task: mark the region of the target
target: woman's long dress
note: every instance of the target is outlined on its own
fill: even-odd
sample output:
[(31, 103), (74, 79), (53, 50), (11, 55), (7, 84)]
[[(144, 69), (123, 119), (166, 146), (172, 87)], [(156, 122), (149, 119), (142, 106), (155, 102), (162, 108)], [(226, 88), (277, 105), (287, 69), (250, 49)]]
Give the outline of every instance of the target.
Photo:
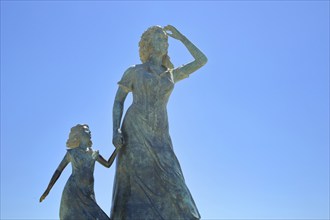
[(111, 220), (134, 219), (139, 219), (143, 220), (152, 219), (200, 219), (199, 213), (192, 197), (185, 183), (181, 168), (173, 149), (169, 131), (166, 106), (170, 95), (174, 87), (175, 82), (187, 76), (181, 74), (174, 77), (171, 71), (167, 71), (159, 75), (151, 72), (143, 64), (129, 68), (124, 74), (121, 80), (118, 84), (128, 92), (133, 92), (133, 102), (127, 111), (123, 122), (122, 129), (125, 142), (118, 155), (115, 178), (114, 183), (111, 216)]
[(71, 220), (75, 219), (84, 220), (109, 220), (109, 218), (106, 214), (98, 205), (95, 200), (94, 187), (94, 179), (93, 175), (95, 163), (95, 161), (92, 157), (92, 155), (87, 153), (83, 149), (79, 148), (69, 149), (66, 154), (67, 158), (72, 164), (72, 173), (67, 182), (63, 191), (61, 200), (60, 211), (60, 220)]

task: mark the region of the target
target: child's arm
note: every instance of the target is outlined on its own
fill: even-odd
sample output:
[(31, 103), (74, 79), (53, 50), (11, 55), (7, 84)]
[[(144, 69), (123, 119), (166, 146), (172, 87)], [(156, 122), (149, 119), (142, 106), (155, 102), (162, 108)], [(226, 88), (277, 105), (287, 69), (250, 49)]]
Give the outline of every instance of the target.
[(109, 161), (105, 160), (99, 153), (96, 159), (99, 163), (108, 168), (111, 166), (120, 148), (121, 147), (117, 147), (112, 154), (108, 160)]
[(55, 184), (57, 180), (60, 176), (62, 172), (65, 168), (69, 162), (70, 162), (68, 153), (66, 153), (63, 159), (54, 173), (49, 183), (47, 188), (40, 198), (39, 202), (42, 202), (46, 197), (52, 188), (54, 184)]

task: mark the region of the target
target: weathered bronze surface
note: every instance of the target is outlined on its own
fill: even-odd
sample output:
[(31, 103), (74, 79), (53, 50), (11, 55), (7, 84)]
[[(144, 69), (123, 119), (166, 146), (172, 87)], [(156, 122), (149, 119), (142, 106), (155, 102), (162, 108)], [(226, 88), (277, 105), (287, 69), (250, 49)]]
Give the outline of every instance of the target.
[(91, 135), (88, 125), (81, 125), (79, 124), (72, 128), (67, 143), (68, 148), (66, 154), (53, 175), (49, 184), (39, 201), (42, 202), (46, 197), (66, 166), (71, 162), (72, 168), (72, 173), (67, 181), (64, 189), (62, 195), (60, 209), (60, 220), (69, 220), (78, 219), (83, 220), (88, 219), (109, 220), (109, 218), (103, 210), (96, 204), (94, 189), (94, 171), (95, 161), (97, 161), (106, 167), (110, 167), (116, 157), (117, 151), (121, 148), (117, 148), (107, 161), (100, 155), (98, 151), (94, 151), (91, 147), (92, 146)]
[[(117, 159), (116, 173), (114, 183), (111, 216), (112, 220), (127, 219), (200, 219), (200, 215), (184, 179), (179, 162), (174, 152), (169, 132), (166, 106), (175, 83), (187, 77), (206, 63), (207, 59), (204, 54), (173, 26), (169, 25), (165, 27), (153, 26), (144, 32), (139, 43), (141, 64), (130, 67), (124, 74), (119, 82), (119, 87), (115, 99), (113, 109), (113, 143), (116, 147), (120, 148)], [(178, 68), (174, 68), (167, 54), (168, 48), (168, 36), (175, 38), (184, 44), (195, 60)], [(128, 109), (121, 125), (124, 102), (129, 91), (133, 93), (133, 103)]]

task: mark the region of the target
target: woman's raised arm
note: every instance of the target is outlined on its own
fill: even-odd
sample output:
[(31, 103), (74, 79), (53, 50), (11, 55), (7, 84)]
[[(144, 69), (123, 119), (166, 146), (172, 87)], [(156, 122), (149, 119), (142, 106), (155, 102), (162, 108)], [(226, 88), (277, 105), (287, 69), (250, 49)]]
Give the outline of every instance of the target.
[[(167, 34), (175, 39), (179, 40), (183, 43), (194, 58), (195, 60), (187, 64), (173, 70), (173, 75), (175, 83), (176, 82), (188, 77), (189, 75), (190, 74), (194, 72), (201, 67), (207, 63), (207, 58), (204, 53), (203, 53), (187, 38), (182, 34), (174, 27), (170, 25), (164, 26), (164, 30), (168, 33)], [(171, 33), (167, 32), (169, 31), (173, 33)]]

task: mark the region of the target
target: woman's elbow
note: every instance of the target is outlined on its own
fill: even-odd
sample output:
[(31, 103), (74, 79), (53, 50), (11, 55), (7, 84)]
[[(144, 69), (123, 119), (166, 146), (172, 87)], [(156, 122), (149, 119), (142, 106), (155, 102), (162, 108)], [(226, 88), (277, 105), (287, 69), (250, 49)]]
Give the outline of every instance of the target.
[(199, 58), (199, 62), (198, 63), (202, 66), (204, 66), (207, 62), (208, 60), (206, 56), (204, 55)]

